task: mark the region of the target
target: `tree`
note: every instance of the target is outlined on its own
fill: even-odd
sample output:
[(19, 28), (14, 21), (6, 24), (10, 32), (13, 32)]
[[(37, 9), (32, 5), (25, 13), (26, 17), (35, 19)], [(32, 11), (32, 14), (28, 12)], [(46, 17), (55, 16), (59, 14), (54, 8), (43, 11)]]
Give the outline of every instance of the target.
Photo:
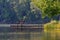
[(35, 1), (37, 0), (32, 0), (32, 1), (42, 12), (42, 17), (44, 18), (46, 16), (50, 17), (48, 18), (53, 18), (53, 16), (56, 16), (60, 14), (60, 1), (58, 0), (39, 0)]
[[(9, 24), (13, 23), (17, 23), (18, 20), (17, 17), (16, 13), (12, 7), (13, 6), (9, 4), (11, 3), (6, 1), (8, 0), (1, 0), (0, 3), (0, 23), (9, 23)], [(15, 20), (14, 21), (14, 19), (15, 19)]]

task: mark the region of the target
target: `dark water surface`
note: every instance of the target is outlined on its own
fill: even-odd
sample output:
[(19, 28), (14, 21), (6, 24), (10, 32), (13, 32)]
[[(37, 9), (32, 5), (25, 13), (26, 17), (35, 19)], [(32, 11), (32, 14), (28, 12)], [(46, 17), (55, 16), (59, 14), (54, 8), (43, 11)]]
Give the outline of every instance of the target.
[(41, 28), (18, 28), (6, 27), (0, 27), (0, 40), (60, 40), (60, 34), (58, 33), (52, 32), (48, 33), (43, 31), (45, 29)]
[(43, 34), (43, 29), (41, 28), (17, 28), (5, 27), (0, 27), (0, 40), (40, 40)]

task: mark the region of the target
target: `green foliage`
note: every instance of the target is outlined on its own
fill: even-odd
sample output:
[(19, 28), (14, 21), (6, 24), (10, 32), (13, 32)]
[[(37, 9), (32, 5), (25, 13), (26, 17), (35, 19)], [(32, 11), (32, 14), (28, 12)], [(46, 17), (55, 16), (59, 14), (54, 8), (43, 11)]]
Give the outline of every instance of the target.
[(51, 22), (44, 25), (44, 33), (43, 40), (60, 40), (60, 28), (59, 30), (60, 26), (60, 23), (56, 21), (51, 21)]
[(60, 14), (60, 1), (58, 0), (39, 0), (35, 1), (37, 0), (32, 0), (32, 1), (42, 12), (42, 17), (45, 18), (43, 17), (48, 16), (49, 18), (53, 18), (52, 17)]

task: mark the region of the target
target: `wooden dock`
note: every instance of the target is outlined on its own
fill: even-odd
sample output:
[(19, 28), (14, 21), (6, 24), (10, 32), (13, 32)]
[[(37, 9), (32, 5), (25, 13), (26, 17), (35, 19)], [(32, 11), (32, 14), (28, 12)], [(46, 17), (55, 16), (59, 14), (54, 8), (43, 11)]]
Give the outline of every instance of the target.
[(0, 32), (38, 32), (43, 30), (44, 29), (42, 24), (0, 24)]

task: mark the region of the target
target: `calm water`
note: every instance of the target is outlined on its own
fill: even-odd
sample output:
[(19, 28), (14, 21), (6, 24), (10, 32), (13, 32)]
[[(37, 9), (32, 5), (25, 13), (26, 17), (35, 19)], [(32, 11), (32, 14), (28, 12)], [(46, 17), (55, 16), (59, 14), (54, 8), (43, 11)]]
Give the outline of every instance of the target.
[(42, 28), (38, 29), (40, 28), (33, 28), (35, 29), (31, 28), (19, 28), (15, 29), (17, 28), (5, 27), (0, 27), (0, 39), (3, 40), (38, 40), (43, 38), (41, 38), (43, 34), (43, 29)]
[(4, 27), (0, 27), (0, 40), (60, 40), (60, 33), (54, 33), (56, 32), (51, 33), (53, 32), (48, 33), (44, 32), (42, 28), (41, 29), (37, 28), (32, 29), (34, 28), (16, 28), (18, 29), (8, 27), (2, 28)]

